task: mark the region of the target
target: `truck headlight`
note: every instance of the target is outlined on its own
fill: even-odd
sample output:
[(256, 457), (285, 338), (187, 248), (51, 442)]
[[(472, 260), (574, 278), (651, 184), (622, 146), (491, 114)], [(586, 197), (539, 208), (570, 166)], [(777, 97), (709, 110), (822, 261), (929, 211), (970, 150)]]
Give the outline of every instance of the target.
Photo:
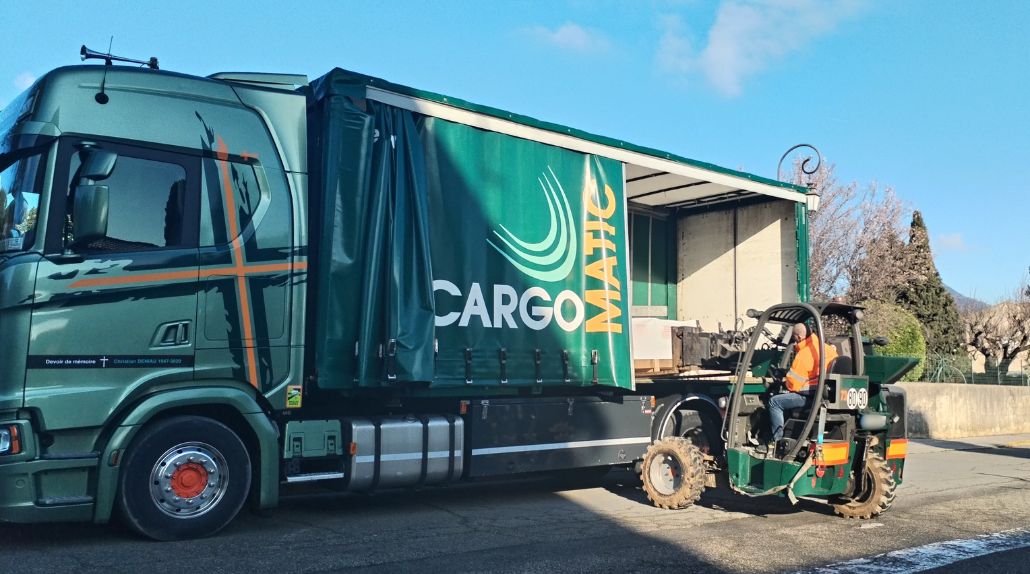
[(15, 425), (0, 426), (0, 455), (13, 455), (21, 452), (21, 442), (19, 436), (19, 427)]

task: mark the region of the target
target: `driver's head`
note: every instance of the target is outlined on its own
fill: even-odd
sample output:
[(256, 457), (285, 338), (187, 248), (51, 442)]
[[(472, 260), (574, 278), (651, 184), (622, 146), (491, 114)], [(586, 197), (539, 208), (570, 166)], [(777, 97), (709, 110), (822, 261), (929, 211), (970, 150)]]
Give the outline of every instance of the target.
[(803, 323), (798, 323), (793, 325), (792, 334), (792, 342), (797, 343), (803, 341), (807, 335), (807, 326)]

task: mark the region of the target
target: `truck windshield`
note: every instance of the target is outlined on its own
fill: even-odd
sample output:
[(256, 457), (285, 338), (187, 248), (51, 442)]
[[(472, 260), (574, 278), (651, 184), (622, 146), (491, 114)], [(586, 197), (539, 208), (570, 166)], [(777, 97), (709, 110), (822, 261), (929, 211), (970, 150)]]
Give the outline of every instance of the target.
[(36, 223), (40, 201), (40, 170), (42, 154), (36, 154), (18, 157), (5, 161), (0, 160), (0, 252), (20, 251), (31, 246), (34, 240)]

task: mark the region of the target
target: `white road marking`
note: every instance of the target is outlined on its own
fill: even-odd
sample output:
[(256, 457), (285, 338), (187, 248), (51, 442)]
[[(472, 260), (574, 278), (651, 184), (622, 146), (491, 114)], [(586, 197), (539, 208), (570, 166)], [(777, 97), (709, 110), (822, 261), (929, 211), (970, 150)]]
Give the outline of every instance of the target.
[(868, 522), (863, 524), (858, 528), (863, 529), (868, 529), (880, 527), (884, 526), (884, 523)]
[(941, 567), (960, 561), (1000, 552), (1030, 547), (1030, 528), (1021, 528), (993, 534), (983, 535), (974, 539), (954, 540), (899, 550), (871, 557), (841, 562), (817, 568), (798, 571), (796, 574), (909, 574)]

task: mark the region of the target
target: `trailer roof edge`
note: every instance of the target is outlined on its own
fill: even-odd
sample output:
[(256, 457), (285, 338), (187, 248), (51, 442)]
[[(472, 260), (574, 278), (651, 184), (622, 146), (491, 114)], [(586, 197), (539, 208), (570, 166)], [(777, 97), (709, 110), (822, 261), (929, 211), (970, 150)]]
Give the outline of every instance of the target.
[(688, 158), (660, 150), (596, 134), (444, 95), (397, 84), (378, 78), (337, 68), (315, 83), (343, 84), (352, 89), (355, 84), (364, 85), (366, 98), (443, 119), (579, 151), (600, 155), (635, 165), (761, 194), (804, 203), (806, 189), (800, 186)]

